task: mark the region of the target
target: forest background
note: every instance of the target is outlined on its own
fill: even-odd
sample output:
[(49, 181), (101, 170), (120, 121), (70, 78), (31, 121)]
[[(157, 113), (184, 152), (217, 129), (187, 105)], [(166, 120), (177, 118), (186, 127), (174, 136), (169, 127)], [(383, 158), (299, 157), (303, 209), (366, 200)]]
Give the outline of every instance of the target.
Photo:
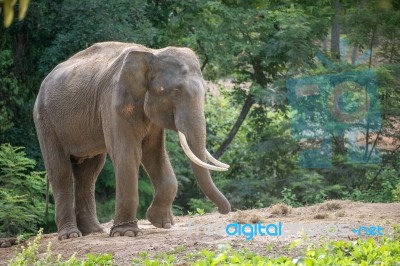
[[(400, 37), (400, 5), (398, 1), (378, 0), (316, 0), (271, 1), (209, 0), (188, 1), (168, 0), (87, 0), (42, 0), (31, 2), (24, 20), (15, 19), (9, 27), (0, 26), (0, 237), (37, 232), (38, 227), (44, 227), (47, 233), (55, 230), (53, 201), (50, 196), (49, 212), (45, 215), (46, 181), (43, 162), (32, 118), (33, 105), (42, 80), (59, 63), (96, 42), (105, 41), (135, 42), (154, 48), (169, 46), (184, 46), (193, 49), (199, 56), (203, 73), (211, 86), (206, 99), (207, 147), (218, 158), (232, 166), (228, 172), (213, 173), (214, 182), (226, 194), (234, 209), (262, 208), (280, 202), (295, 206), (314, 204), (329, 199), (345, 199), (370, 202), (387, 202), (400, 201)], [(302, 166), (300, 158), (307, 146), (319, 145), (317, 139), (310, 139), (304, 144), (293, 137), (290, 118), (293, 112), (289, 105), (287, 80), (291, 78), (320, 76), (368, 70), (376, 72), (380, 109), (381, 125), (378, 130), (367, 132), (358, 139), (366, 156), (363, 164), (348, 160), (348, 149), (344, 133), (332, 135), (332, 166), (328, 168), (307, 168)], [(179, 184), (178, 194), (174, 203), (174, 214), (180, 215), (199, 210), (210, 212), (214, 207), (203, 195), (195, 182), (187, 159), (181, 149), (175, 132), (167, 132), (167, 147)], [(115, 199), (115, 183), (112, 162), (108, 159), (96, 185), (97, 212), (101, 223), (113, 218)], [(153, 196), (153, 187), (142, 168), (139, 181), (140, 203), (138, 218), (143, 218)], [(372, 154), (379, 150), (380, 162), (370, 160)], [(347, 102), (356, 101), (360, 95), (350, 95)], [(321, 121), (327, 118), (321, 113)], [(6, 10), (2, 9), (1, 18)]]

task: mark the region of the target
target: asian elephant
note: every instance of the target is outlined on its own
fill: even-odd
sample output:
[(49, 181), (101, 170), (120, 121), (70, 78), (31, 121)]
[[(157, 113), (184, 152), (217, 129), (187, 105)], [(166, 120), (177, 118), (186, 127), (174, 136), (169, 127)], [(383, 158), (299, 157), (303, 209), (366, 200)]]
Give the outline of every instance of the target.
[[(177, 191), (177, 181), (164, 146), (164, 129), (178, 131), (180, 143), (186, 155), (190, 158), (191, 166), (198, 184), (206, 196), (216, 204), (220, 213), (225, 214), (230, 211), (230, 203), (214, 184), (208, 170), (226, 171), (229, 166), (214, 159), (206, 149), (206, 124), (204, 114), (205, 85), (196, 55), (193, 51), (187, 48), (168, 47), (163, 49), (151, 49), (134, 43), (103, 42), (94, 45), (76, 54), (64, 62), (55, 67), (42, 83), (36, 101), (33, 112), (35, 125), (48, 177), (53, 190), (55, 205), (55, 219), (60, 240), (79, 236), (103, 230), (97, 219), (94, 194), (96, 179), (104, 164), (107, 152), (111, 158), (115, 172), (116, 188), (116, 198), (114, 224), (110, 231), (110, 236), (135, 236), (142, 233), (138, 227), (136, 217), (138, 205), (138, 175), (140, 163), (144, 166), (155, 189), (154, 199), (146, 214), (147, 219), (156, 227), (169, 229), (174, 223), (171, 207)], [(213, 165), (206, 163), (207, 158)]]

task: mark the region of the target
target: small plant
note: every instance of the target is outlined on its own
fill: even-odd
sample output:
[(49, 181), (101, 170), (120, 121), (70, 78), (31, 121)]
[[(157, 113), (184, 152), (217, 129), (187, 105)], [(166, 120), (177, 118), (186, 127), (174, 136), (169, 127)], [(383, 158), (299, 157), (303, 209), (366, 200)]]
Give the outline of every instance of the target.
[(398, 241), (400, 241), (400, 226), (399, 224), (395, 224), (393, 227), (393, 238)]
[(48, 243), (46, 251), (44, 255), (39, 256), (39, 247), (43, 237), (43, 229), (41, 228), (36, 236), (32, 242), (28, 242), (27, 246), (22, 246), (20, 252), (13, 259), (9, 260), (8, 265), (11, 266), (29, 266), (33, 265), (50, 266), (61, 266), (65, 265), (72, 266), (87, 266), (96, 265), (109, 266), (116, 265), (113, 261), (112, 254), (100, 254), (96, 255), (90, 254), (86, 254), (87, 259), (81, 260), (77, 260), (74, 253), (71, 257), (64, 261), (61, 260), (61, 255), (59, 254), (54, 260), (51, 248), (51, 242)]
[(395, 189), (392, 191), (393, 199), (394, 202), (400, 202), (400, 183), (398, 183)]
[(199, 215), (201, 216), (205, 214), (205, 213), (204, 209), (198, 208), (196, 208), (196, 211), (187, 211), (187, 215), (190, 216)]
[[(175, 264), (204, 266), (205, 265), (278, 265), (285, 266), (308, 265), (327, 265), (331, 266), (342, 265), (396, 265), (400, 260), (400, 242), (395, 240), (384, 237), (376, 241), (372, 238), (353, 241), (331, 241), (318, 246), (310, 245), (305, 249), (301, 248), (302, 240), (295, 241), (285, 246), (287, 252), (296, 254), (296, 257), (285, 256), (275, 257), (262, 256), (250, 251), (246, 249), (236, 250), (228, 246), (217, 251), (203, 250), (188, 254), (179, 259), (170, 254), (164, 253), (158, 256), (161, 259), (138, 258), (134, 259), (133, 265), (171, 265)], [(267, 251), (271, 251), (272, 247), (267, 245)]]
[(284, 203), (291, 206), (297, 207), (299, 204), (296, 196), (297, 195), (292, 192), (292, 189), (284, 187), (281, 193), (283, 197), (283, 203)]
[(211, 201), (202, 199), (197, 199), (193, 198), (189, 200), (188, 205), (189, 205), (191, 209), (195, 210), (199, 209), (203, 211), (203, 213), (209, 213), (215, 210), (215, 206), (214, 205)]
[(196, 213), (201, 216), (204, 215), (205, 211), (204, 213), (204, 209), (198, 208), (196, 208)]
[[(28, 243), (27, 247), (23, 246), (21, 248), (21, 252), (17, 254), (15, 258), (9, 261), (9, 265), (11, 266), (30, 265), (31, 265), (37, 261), (37, 256), (38, 258), (39, 251), (38, 251), (40, 243), (43, 237), (43, 228), (39, 229), (38, 233), (34, 239), (33, 242), (28, 242)], [(48, 246), (47, 251), (51, 248)], [(49, 252), (47, 252), (49, 256), (51, 256), (51, 254), (49, 255)], [(47, 255), (46, 258), (47, 260)]]

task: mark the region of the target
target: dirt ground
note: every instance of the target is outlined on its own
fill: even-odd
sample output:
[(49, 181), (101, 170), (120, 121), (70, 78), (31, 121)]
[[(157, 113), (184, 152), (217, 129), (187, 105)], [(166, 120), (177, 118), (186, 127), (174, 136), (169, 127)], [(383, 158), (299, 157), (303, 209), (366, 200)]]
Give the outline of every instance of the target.
[[(205, 248), (215, 251), (223, 246), (229, 245), (235, 249), (247, 248), (260, 254), (274, 257), (288, 254), (287, 246), (296, 239), (300, 243), (299, 248), (313, 243), (318, 244), (321, 240), (334, 239), (356, 240), (361, 237), (365, 237), (351, 231), (362, 226), (380, 226), (384, 235), (391, 235), (394, 224), (400, 224), (400, 203), (364, 203), (345, 201), (328, 201), (314, 206), (295, 208), (291, 209), (284, 206), (276, 206), (269, 208), (232, 212), (227, 215), (215, 213), (199, 215), (176, 217), (174, 226), (168, 230), (155, 228), (146, 220), (139, 220), (139, 226), (143, 231), (143, 235), (135, 238), (125, 237), (109, 237), (107, 233), (95, 234), (73, 239), (58, 241), (56, 234), (44, 235), (40, 248), (41, 252), (45, 252), (48, 242), (52, 243), (53, 254), (61, 254), (66, 258), (75, 253), (77, 258), (82, 258), (87, 253), (97, 254), (102, 253), (111, 253), (118, 265), (129, 265), (134, 257), (140, 252), (146, 251), (152, 257), (165, 252), (172, 254), (177, 258), (182, 257), (191, 252)], [(255, 236), (251, 241), (247, 241), (245, 236), (230, 236), (222, 231), (222, 233), (214, 233), (217, 224), (224, 226), (236, 222), (254, 224), (259, 221), (264, 225), (272, 223), (278, 225), (278, 221), (282, 223), (282, 236)], [(0, 265), (6, 265), (8, 260), (20, 249), (17, 245), (7, 248), (0, 248)], [(106, 232), (110, 232), (111, 222), (104, 224)], [(295, 223), (298, 229), (292, 229)], [(275, 233), (272, 226), (270, 232)], [(366, 234), (362, 230), (362, 235)], [(203, 231), (204, 228), (209, 231)]]

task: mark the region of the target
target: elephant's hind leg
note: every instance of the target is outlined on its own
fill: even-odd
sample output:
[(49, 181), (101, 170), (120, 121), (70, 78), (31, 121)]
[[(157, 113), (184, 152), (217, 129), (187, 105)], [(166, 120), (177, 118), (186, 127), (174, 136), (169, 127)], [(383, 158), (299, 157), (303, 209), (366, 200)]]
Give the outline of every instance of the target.
[(35, 123), (37, 131), (39, 137), (39, 141), (46, 169), (47, 175), (51, 185), (53, 192), (55, 204), (55, 220), (58, 231), (58, 239), (60, 240), (79, 237), (81, 233), (78, 229), (76, 222), (76, 218), (73, 205), (73, 192), (72, 167), (68, 153), (64, 149), (53, 129), (51, 124), (47, 119), (45, 115), (35, 117)]
[(78, 228), (84, 236), (85, 235), (95, 232), (104, 232), (104, 231), (97, 218), (96, 212), (95, 195), (95, 183), (98, 176), (105, 163), (106, 154), (101, 154), (89, 159), (85, 159), (81, 164), (73, 164), (73, 172), (75, 184), (75, 210)]

